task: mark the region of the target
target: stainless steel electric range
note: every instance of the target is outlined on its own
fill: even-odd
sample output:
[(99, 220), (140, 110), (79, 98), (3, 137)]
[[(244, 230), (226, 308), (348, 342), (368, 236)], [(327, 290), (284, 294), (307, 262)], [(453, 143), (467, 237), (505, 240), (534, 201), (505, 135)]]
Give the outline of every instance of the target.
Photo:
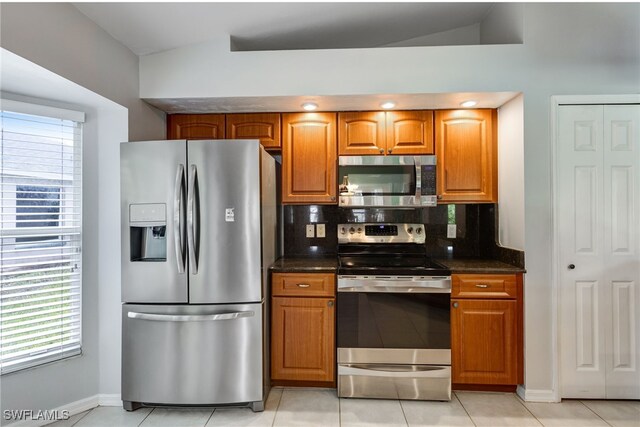
[(425, 400), (451, 400), (450, 301), (451, 287), (450, 270), (430, 260), (425, 253), (425, 230), (422, 224), (354, 223), (338, 225), (338, 250), (340, 262), (338, 273), (337, 312), (337, 328), (338, 396), (345, 397), (390, 398)]

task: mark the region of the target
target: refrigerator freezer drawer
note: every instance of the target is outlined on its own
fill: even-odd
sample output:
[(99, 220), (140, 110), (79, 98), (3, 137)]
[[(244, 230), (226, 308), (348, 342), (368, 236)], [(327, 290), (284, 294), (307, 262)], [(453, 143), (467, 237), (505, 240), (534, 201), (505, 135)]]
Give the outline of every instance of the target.
[(151, 305), (123, 304), (122, 401), (152, 404), (181, 405), (215, 405), (257, 402), (263, 400), (263, 304), (213, 305)]

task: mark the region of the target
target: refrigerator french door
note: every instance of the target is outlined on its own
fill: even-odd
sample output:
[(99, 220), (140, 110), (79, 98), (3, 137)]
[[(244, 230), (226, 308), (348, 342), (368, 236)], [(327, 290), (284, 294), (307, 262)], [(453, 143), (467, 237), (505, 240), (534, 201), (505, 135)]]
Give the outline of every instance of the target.
[(275, 187), (275, 162), (255, 140), (227, 140), (193, 141), (178, 140), (125, 143), (121, 144), (122, 290), (123, 309), (122, 396), (125, 409), (132, 410), (142, 405), (249, 405), (255, 410), (262, 410), (268, 389), (266, 315), (265, 299), (268, 268), (275, 258), (276, 236)]

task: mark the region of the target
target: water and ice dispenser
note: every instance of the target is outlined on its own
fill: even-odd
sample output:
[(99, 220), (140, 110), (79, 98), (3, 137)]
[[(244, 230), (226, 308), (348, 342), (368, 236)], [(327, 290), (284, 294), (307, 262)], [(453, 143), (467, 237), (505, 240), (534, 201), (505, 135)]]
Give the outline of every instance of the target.
[(130, 204), (129, 209), (130, 251), (130, 261), (149, 262), (165, 262), (167, 250), (166, 233), (166, 204)]

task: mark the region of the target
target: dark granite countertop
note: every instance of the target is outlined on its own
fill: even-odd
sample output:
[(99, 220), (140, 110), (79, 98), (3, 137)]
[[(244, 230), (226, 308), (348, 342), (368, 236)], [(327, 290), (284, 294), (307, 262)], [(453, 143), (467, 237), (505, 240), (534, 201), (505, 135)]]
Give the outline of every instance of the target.
[(493, 259), (471, 258), (455, 258), (451, 259), (439, 258), (434, 258), (435, 261), (449, 268), (454, 273), (496, 274), (506, 273), (507, 274), (520, 273), (524, 273), (526, 269), (513, 265), (509, 264)]
[(307, 272), (311, 273), (318, 272), (327, 272), (336, 273), (338, 266), (338, 260), (337, 256), (328, 256), (324, 257), (282, 257), (276, 260), (270, 268), (272, 272), (284, 273)]
[[(435, 261), (447, 267), (454, 273), (496, 274), (503, 274), (524, 273), (525, 269), (493, 259), (471, 258), (455, 258), (451, 259), (443, 258), (434, 258)], [(323, 257), (282, 257), (275, 261), (269, 269), (273, 272), (285, 273), (306, 272), (330, 272), (335, 273), (338, 268), (338, 260), (337, 256), (327, 256)]]

